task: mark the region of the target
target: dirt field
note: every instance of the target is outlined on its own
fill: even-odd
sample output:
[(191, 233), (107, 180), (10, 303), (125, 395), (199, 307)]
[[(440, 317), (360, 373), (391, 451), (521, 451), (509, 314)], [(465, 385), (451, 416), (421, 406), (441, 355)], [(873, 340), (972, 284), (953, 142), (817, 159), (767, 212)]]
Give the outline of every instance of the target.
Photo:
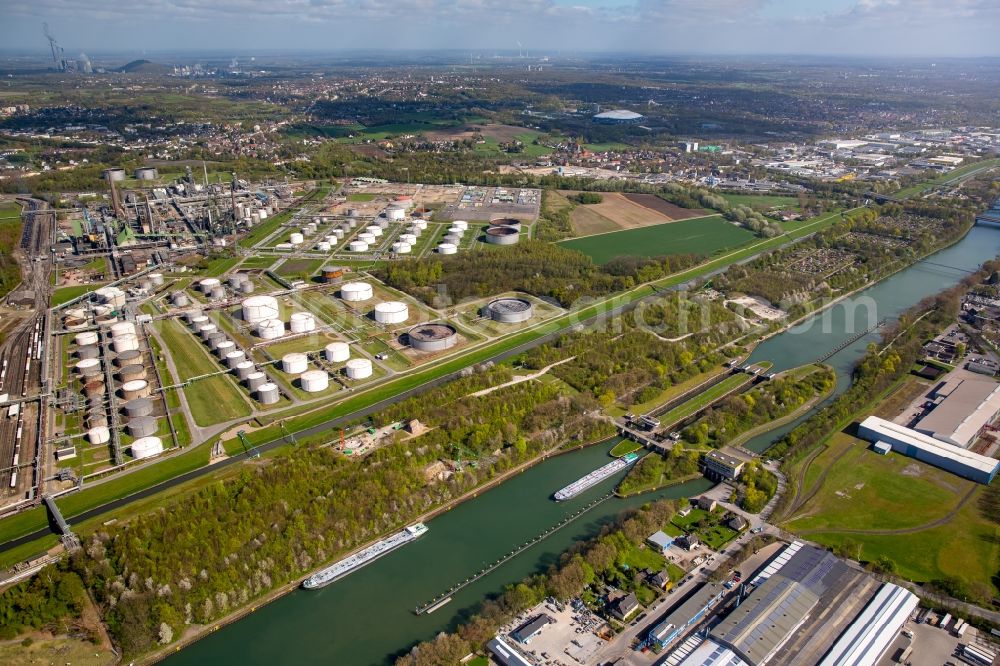
[(648, 194), (624, 194), (623, 196), (630, 201), (639, 205), (659, 212), (673, 220), (679, 220), (708, 215), (712, 212), (701, 209), (689, 209), (681, 207), (666, 201), (654, 195)]
[(593, 206), (583, 205), (578, 207), (571, 213), (571, 224), (577, 236), (584, 236), (621, 230), (623, 228), (614, 221), (593, 210)]
[(477, 132), (486, 137), (491, 137), (502, 143), (512, 141), (516, 136), (532, 132), (528, 128), (516, 126), (497, 124), (488, 124), (486, 125), (469, 125), (424, 132), (427, 139), (433, 141), (458, 140), (470, 138)]

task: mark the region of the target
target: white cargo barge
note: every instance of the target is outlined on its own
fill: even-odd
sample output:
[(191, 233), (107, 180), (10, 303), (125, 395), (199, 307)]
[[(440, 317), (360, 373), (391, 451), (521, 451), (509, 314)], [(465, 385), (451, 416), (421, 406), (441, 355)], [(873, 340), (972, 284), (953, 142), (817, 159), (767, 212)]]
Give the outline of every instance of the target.
[(629, 453), (603, 466), (561, 489), (554, 494), (554, 500), (559, 501), (568, 500), (618, 472), (622, 471), (634, 463), (639, 459), (639, 455), (635, 453)]
[(423, 523), (417, 523), (403, 529), (399, 532), (321, 570), (312, 575), (303, 581), (302, 587), (306, 589), (319, 589), (374, 561), (400, 547), (415, 540), (429, 530)]

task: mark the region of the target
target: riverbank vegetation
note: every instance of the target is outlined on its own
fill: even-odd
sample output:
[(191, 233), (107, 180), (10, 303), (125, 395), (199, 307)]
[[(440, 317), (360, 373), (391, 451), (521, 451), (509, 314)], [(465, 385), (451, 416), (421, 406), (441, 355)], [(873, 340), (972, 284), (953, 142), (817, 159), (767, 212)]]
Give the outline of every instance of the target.
[[(600, 536), (585, 542), (578, 542), (560, 557), (560, 561), (544, 574), (532, 576), (515, 585), (508, 585), (502, 594), (481, 604), (472, 616), (452, 633), (443, 633), (433, 640), (420, 643), (408, 654), (396, 660), (396, 666), (417, 666), (458, 663), (472, 651), (481, 651), (502, 625), (550, 596), (564, 601), (574, 597), (581, 597), (595, 608), (602, 606), (606, 585), (612, 585), (623, 591), (637, 591), (637, 597), (654, 598), (657, 593), (644, 582), (642, 568), (659, 567), (668, 568), (663, 557), (642, 549), (645, 538), (668, 524), (676, 511), (676, 503), (666, 500), (649, 504), (627, 514), (615, 524), (604, 528)], [(682, 572), (671, 570), (673, 580)], [(638, 552), (645, 554), (639, 559)]]
[(698, 450), (686, 450), (676, 445), (665, 455), (651, 453), (645, 456), (632, 467), (616, 489), (616, 493), (622, 496), (628, 496), (648, 492), (683, 481), (699, 473), (699, 462), (702, 452)]

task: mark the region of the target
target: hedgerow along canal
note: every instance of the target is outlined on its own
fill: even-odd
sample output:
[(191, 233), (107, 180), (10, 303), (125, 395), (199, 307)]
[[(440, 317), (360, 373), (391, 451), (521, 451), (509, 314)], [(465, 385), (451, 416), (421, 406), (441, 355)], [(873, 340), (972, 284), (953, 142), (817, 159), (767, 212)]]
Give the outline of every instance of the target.
[[(547, 460), (429, 522), (429, 534), (319, 591), (295, 591), (169, 657), (170, 666), (216, 663), (264, 664), (285, 663), (355, 666), (390, 663), (415, 643), (455, 627), (484, 598), (529, 575), (547, 569), (574, 541), (591, 537), (624, 510), (658, 498), (692, 496), (711, 486), (703, 479), (627, 500), (614, 499), (606, 502), (455, 595), (450, 603), (430, 614), (414, 615), (414, 607), (469, 577), (613, 488), (623, 475), (608, 480), (568, 502), (555, 503), (551, 493), (608, 461), (611, 442)], [(872, 321), (892, 319), (921, 300), (959, 282), (966, 273), (928, 264), (916, 264), (810, 320), (759, 345), (749, 361), (770, 360), (776, 372), (808, 363), (869, 326), (868, 304), (875, 308)], [(1000, 253), (1000, 231), (975, 226), (962, 241), (930, 257), (934, 263), (972, 270)], [(826, 361), (838, 371), (837, 395), (849, 386), (851, 368), (863, 354), (867, 344), (878, 338), (877, 332), (856, 341)], [(748, 449), (763, 450), (800, 420), (749, 441)]]

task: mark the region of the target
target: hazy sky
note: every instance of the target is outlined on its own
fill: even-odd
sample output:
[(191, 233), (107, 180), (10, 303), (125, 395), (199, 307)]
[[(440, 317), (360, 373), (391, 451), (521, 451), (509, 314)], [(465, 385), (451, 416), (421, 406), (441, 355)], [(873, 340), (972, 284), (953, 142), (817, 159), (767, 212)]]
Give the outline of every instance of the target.
[(0, 0), (0, 47), (47, 51), (40, 24), (46, 20), (67, 54), (100, 50), (223, 49), (246, 53), (255, 49), (456, 48), (488, 52), (498, 49), (518, 49), (518, 42), (533, 50), (625, 51), (738, 54), (777, 53), (935, 56), (958, 55), (1000, 55), (1000, 0), (144, 0)]

